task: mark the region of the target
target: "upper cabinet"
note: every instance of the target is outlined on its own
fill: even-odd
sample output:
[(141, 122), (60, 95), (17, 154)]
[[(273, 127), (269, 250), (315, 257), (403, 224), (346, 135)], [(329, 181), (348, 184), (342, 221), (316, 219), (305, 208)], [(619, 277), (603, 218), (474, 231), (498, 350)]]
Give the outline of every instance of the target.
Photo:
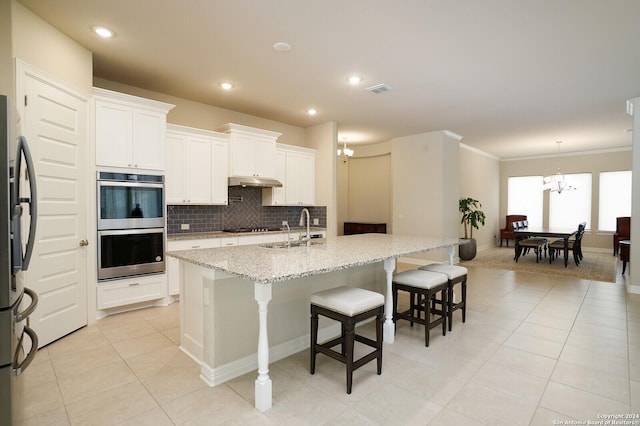
[(166, 143), (166, 161), (165, 184), (167, 204), (227, 204), (227, 183), (228, 169), (227, 165), (228, 149), (227, 136), (220, 133), (169, 124), (167, 128)]
[(315, 205), (315, 150), (306, 148), (282, 144), (278, 144), (276, 154), (276, 178), (283, 184), (283, 188), (267, 188), (263, 189), (263, 205)]
[(93, 92), (95, 105), (95, 129), (96, 165), (100, 166), (164, 171), (165, 167), (165, 138), (166, 116), (168, 112), (174, 105), (164, 103), (102, 89), (94, 88)]
[(217, 130), (229, 134), (229, 176), (255, 177), (274, 178), (276, 174), (275, 169), (276, 139), (282, 134), (280, 133), (230, 123)]

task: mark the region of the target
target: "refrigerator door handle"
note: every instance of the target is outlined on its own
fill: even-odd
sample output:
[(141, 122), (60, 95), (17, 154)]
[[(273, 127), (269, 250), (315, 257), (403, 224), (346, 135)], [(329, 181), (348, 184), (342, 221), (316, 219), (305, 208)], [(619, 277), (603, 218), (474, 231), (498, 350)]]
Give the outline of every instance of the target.
[[(34, 330), (27, 326), (24, 326), (22, 335), (19, 340), (18, 347), (14, 355), (13, 366), (13, 374), (17, 376), (23, 372), (28, 367), (35, 357), (37, 351), (38, 345), (38, 339), (37, 335)], [(24, 333), (28, 334), (31, 340), (31, 348), (28, 354), (22, 362), (18, 363), (18, 358), (23, 344), (24, 338)]]
[[(23, 271), (27, 270), (34, 247), (37, 222), (37, 200), (36, 177), (31, 154), (25, 137), (21, 135), (18, 139), (18, 143), (16, 161), (16, 167), (15, 192), (18, 203), (28, 203), (30, 216), (31, 216), (29, 230), (29, 234), (21, 267)], [(30, 196), (25, 198), (20, 197), (20, 181), (19, 177), (21, 166), (22, 154), (24, 154), (27, 176), (29, 182)]]
[(16, 313), (14, 322), (18, 323), (21, 322), (29, 317), (33, 313), (37, 306), (38, 302), (38, 297), (36, 292), (30, 289), (25, 287), (24, 292), (30, 297), (31, 301), (30, 305), (25, 309), (21, 312)]

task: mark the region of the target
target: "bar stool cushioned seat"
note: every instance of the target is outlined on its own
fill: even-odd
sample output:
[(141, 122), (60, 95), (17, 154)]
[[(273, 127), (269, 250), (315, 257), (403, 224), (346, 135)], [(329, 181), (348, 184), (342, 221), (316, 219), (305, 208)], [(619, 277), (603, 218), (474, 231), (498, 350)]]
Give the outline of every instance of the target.
[[(445, 274), (448, 279), (448, 307), (447, 305), (448, 327), (450, 332), (452, 329), (452, 316), (454, 311), (460, 309), (462, 312), (462, 322), (466, 322), (466, 303), (467, 275), (468, 271), (467, 268), (460, 266), (444, 264), (431, 264), (418, 268), (421, 270), (436, 272)], [(461, 284), (461, 301), (456, 303), (454, 299), (454, 285)]]
[[(394, 312), (393, 319), (395, 324), (400, 319), (408, 320), (412, 325), (414, 322), (425, 326), (425, 346), (429, 347), (429, 339), (430, 329), (442, 323), (442, 330), (443, 336), (446, 335), (446, 313), (448, 282), (447, 276), (440, 273), (416, 269), (398, 273), (393, 277), (392, 284), (392, 288)], [(410, 297), (410, 308), (402, 312), (398, 312), (398, 290), (408, 292)], [(441, 295), (441, 310), (436, 310), (431, 307), (431, 302), (439, 291)], [(425, 316), (422, 320), (421, 313), (424, 309)], [(431, 319), (432, 313), (435, 318)]]
[[(384, 313), (384, 296), (376, 292), (359, 288), (344, 286), (319, 292), (312, 294), (310, 301), (311, 318), (310, 373), (315, 374), (316, 354), (320, 352), (345, 364), (347, 381), (347, 393), (351, 394), (353, 371), (372, 360), (377, 358), (377, 374), (381, 375), (382, 363), (382, 328)], [(321, 344), (317, 343), (318, 331), (318, 318), (319, 314), (332, 319), (341, 322), (341, 336)], [(355, 333), (355, 324), (375, 316), (376, 325), (376, 337), (375, 341)], [(354, 340), (374, 348), (373, 351), (354, 362)], [(331, 348), (341, 343), (341, 352), (337, 352)]]

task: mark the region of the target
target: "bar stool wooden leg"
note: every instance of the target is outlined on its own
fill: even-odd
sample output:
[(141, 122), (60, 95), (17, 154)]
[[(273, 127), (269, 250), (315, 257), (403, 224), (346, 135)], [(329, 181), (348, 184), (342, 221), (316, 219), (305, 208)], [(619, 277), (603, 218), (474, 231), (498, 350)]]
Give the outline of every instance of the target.
[(310, 340), (311, 338), (310, 347), (310, 374), (314, 374), (315, 370), (317, 350), (316, 348), (318, 332), (318, 315), (317, 311), (313, 305), (311, 307), (311, 333)]

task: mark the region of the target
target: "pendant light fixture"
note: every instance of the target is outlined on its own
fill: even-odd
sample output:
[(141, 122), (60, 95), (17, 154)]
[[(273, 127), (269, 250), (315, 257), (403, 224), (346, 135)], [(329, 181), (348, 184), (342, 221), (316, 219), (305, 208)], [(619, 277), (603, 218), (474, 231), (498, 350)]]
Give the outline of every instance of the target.
[(556, 141), (557, 147), (557, 170), (555, 174), (548, 176), (543, 178), (544, 181), (543, 190), (548, 190), (552, 192), (562, 193), (564, 191), (572, 191), (576, 189), (576, 188), (569, 184), (568, 184), (564, 175), (561, 171), (559, 162), (560, 154), (560, 145), (563, 141)]
[(348, 162), (348, 158), (353, 156), (354, 154), (354, 150), (347, 148), (346, 142), (346, 138), (343, 138), (343, 149), (337, 149), (337, 155), (342, 158), (344, 163)]

